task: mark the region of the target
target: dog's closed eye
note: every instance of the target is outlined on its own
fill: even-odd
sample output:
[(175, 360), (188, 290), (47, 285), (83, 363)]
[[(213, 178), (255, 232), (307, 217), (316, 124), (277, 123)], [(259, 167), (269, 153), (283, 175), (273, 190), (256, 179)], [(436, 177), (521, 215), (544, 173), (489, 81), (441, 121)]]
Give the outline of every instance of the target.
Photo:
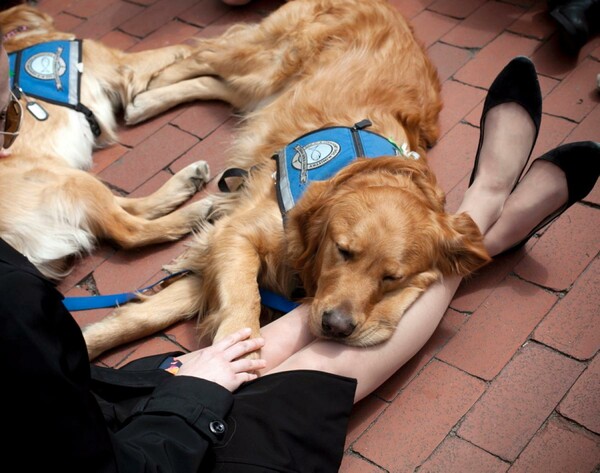
[(386, 282), (398, 282), (404, 279), (404, 276), (402, 275), (386, 275), (383, 277), (383, 281)]
[(336, 247), (340, 256), (341, 256), (344, 261), (348, 261), (352, 259), (354, 255), (352, 251), (345, 247), (340, 245), (341, 244), (336, 244)]

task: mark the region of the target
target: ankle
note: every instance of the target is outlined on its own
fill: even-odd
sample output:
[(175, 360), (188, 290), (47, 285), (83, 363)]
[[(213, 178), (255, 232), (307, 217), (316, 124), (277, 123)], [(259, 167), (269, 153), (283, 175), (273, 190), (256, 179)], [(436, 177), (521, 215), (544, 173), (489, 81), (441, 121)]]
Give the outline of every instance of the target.
[(474, 183), (465, 193), (463, 200), (457, 212), (467, 212), (475, 222), (482, 234), (488, 231), (492, 225), (496, 222), (502, 213), (507, 196), (504, 192), (498, 192)]

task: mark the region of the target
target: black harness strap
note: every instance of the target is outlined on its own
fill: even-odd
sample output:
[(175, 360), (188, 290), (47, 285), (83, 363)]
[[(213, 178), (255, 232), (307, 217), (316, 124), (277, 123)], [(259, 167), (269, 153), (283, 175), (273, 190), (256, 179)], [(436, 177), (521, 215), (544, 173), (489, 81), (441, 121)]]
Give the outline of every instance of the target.
[(232, 192), (226, 180), (229, 178), (234, 177), (246, 178), (249, 174), (248, 170), (240, 168), (230, 168), (225, 170), (222, 175), (218, 182), (218, 187), (221, 192), (225, 192), (229, 193)]

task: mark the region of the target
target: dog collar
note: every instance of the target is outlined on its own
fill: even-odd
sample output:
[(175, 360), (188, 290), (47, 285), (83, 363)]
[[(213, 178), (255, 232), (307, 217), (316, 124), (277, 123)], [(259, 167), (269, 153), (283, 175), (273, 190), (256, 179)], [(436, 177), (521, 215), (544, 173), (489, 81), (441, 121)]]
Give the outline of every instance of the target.
[(41, 43), (9, 54), (9, 80), (10, 86), (16, 96), (20, 98), (22, 93), (54, 104), (68, 107), (84, 114), (94, 135), (99, 136), (101, 132), (99, 125), (91, 111), (80, 102), (80, 96), (81, 76), (83, 71), (82, 54), (82, 40), (61, 40)]
[(378, 134), (363, 129), (373, 124), (368, 120), (363, 120), (352, 127), (329, 127), (317, 130), (304, 135), (289, 144), (274, 156), (277, 161), (277, 171), (275, 175), (278, 201), (280, 209), (284, 215), (293, 208), (311, 182), (326, 180), (334, 175), (359, 157), (374, 158), (382, 156), (400, 156), (410, 159), (419, 159), (419, 155), (415, 152), (410, 151), (406, 143), (399, 146), (391, 140)]
[(11, 30), (3, 35), (3, 42), (5, 42), (9, 40), (18, 34), (26, 31), (29, 29), (27, 25), (21, 25)]

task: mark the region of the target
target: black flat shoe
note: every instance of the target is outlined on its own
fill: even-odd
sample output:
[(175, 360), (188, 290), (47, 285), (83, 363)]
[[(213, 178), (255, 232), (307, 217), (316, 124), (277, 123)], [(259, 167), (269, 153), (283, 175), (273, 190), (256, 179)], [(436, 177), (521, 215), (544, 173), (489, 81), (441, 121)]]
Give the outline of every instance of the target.
[(537, 159), (548, 161), (559, 167), (564, 173), (567, 181), (568, 197), (567, 202), (561, 207), (547, 217), (539, 224), (522, 240), (500, 254), (504, 254), (518, 249), (524, 246), (529, 239), (544, 227), (550, 224), (575, 203), (586, 197), (593, 189), (600, 174), (600, 144), (592, 141), (584, 141), (562, 145), (546, 153)]
[(572, 54), (577, 54), (582, 47), (595, 35), (600, 31), (600, 0), (571, 0), (557, 3), (551, 6), (550, 16), (557, 22), (563, 45), (567, 53)]
[[(506, 103), (515, 102), (525, 109), (530, 116), (535, 126), (535, 134), (529, 155), (518, 178), (524, 171), (536, 141), (541, 123), (542, 100), (540, 88), (534, 64), (527, 57), (519, 56), (510, 61), (499, 74), (490, 87), (485, 100), (480, 123), (480, 138), (473, 169), (469, 183), (469, 188), (474, 181), (478, 167), (479, 155), (484, 140), (485, 120), (487, 113), (496, 106)], [(515, 187), (519, 180), (517, 178)]]

